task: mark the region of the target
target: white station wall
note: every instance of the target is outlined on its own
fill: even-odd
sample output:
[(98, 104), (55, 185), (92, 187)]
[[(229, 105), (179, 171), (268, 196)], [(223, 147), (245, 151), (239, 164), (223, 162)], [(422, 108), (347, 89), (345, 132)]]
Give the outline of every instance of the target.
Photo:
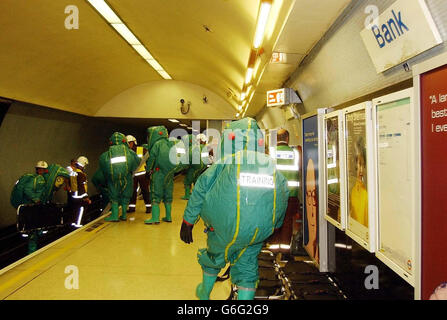
[[(213, 119), (217, 120), (228, 119), (234, 119), (237, 112), (231, 105), (218, 95), (203, 87), (183, 81), (170, 80), (168, 81), (152, 81), (129, 89), (116, 96), (102, 107), (94, 116), (101, 117), (136, 118), (155, 118), (196, 119)], [(180, 100), (182, 99), (191, 103), (190, 111), (184, 116), (180, 110), (181, 105)], [(203, 100), (205, 95), (207, 98), (207, 104)]]

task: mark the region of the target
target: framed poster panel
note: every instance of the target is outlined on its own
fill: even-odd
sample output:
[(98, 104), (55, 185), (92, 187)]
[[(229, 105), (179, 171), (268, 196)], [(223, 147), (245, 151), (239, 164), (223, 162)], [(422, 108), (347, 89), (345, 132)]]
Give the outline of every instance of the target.
[(417, 243), (417, 269), (415, 285), (415, 298), (424, 300), (432, 298), (436, 288), (447, 281), (447, 189), (444, 184), (447, 179), (446, 162), (447, 140), (447, 54), (442, 54), (413, 67), (414, 76), (416, 109), (414, 114), (416, 121), (420, 126), (417, 130), (418, 136), (416, 147), (419, 155), (416, 169), (418, 177), (416, 203), (418, 209), (415, 228)]
[(324, 203), (324, 195), (320, 186), (325, 177), (321, 174), (321, 163), (322, 151), (324, 150), (322, 142), (324, 117), (327, 109), (318, 109), (317, 112), (302, 116), (303, 147), (302, 148), (302, 172), (303, 212), (303, 241), (304, 247), (308, 254), (319, 267), (320, 272), (328, 272), (328, 246), (327, 223), (324, 217), (324, 212), (323, 207), (319, 204)]
[(319, 265), (320, 261), (319, 256), (319, 238), (318, 234), (319, 228), (319, 213), (319, 164), (318, 141), (318, 115), (313, 115), (302, 120), (303, 140), (303, 213), (303, 243), (306, 250), (310, 257)]
[(414, 146), (415, 134), (415, 126), (413, 114), (414, 104), (413, 90), (412, 88), (373, 100), (374, 147), (375, 153), (374, 161), (376, 177), (375, 193), (376, 217), (376, 229), (377, 241), (376, 256), (411, 285), (414, 285), (415, 237), (414, 227), (416, 210), (413, 200), (415, 192), (415, 169), (416, 155)]
[(371, 252), (375, 252), (375, 224), (374, 195), (374, 171), (372, 121), (371, 114), (372, 105), (371, 102), (366, 102), (344, 109), (345, 133), (345, 139), (344, 139), (346, 163), (346, 200), (345, 198), (347, 222), (346, 229), (346, 234), (367, 250)]
[(344, 199), (345, 195), (344, 149), (343, 136), (344, 138), (343, 130), (344, 126), (343, 119), (343, 111), (335, 111), (324, 116), (324, 136), (325, 184), (326, 192), (325, 215), (325, 219), (339, 229), (344, 231), (346, 226), (345, 209), (345, 203)]

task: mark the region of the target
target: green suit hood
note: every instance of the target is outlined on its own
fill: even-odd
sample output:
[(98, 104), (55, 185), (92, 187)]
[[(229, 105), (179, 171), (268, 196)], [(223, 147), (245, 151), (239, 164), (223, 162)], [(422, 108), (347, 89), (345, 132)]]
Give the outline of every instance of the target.
[(147, 138), (148, 150), (150, 151), (157, 141), (164, 139), (168, 140), (168, 132), (165, 126), (155, 126), (153, 127), (149, 127), (147, 130)]
[(55, 184), (56, 178), (60, 176), (68, 179), (70, 176), (68, 170), (61, 166), (57, 164), (50, 164), (48, 167), (48, 173), (44, 174), (44, 177), (46, 182), (44, 191), (42, 195), (42, 199), (40, 199), (44, 202), (47, 202), (52, 200), (53, 194), (56, 190)]
[(117, 132), (116, 132), (112, 134), (112, 135), (109, 139), (111, 145), (127, 145), (127, 140), (124, 134)]
[(245, 118), (228, 124), (223, 133), (220, 144), (221, 159), (234, 154), (240, 151), (252, 151), (265, 153), (264, 136), (255, 120), (251, 118)]

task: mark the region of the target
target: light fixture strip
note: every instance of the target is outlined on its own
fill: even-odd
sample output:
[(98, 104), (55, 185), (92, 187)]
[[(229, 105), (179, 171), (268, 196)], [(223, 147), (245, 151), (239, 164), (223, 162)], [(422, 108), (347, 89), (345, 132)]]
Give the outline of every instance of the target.
[(253, 76), (253, 71), (255, 70), (251, 67), (250, 66), (247, 70), (246, 74), (245, 83), (246, 84), (248, 85), (251, 81)]
[(259, 50), (262, 45), (264, 39), (266, 27), (267, 25), (273, 1), (271, 0), (262, 0), (258, 15), (257, 23), (256, 27), (255, 36), (253, 42), (253, 46), (251, 52), (244, 84), (241, 95), (241, 102), (249, 95), (251, 90), (253, 90), (249, 99), (243, 103), (246, 105), (243, 108), (244, 111), (242, 116), (244, 117), (247, 111), (256, 90), (255, 86), (256, 87), (259, 83), (259, 79), (256, 84), (251, 85), (247, 89), (245, 85), (249, 85), (256, 76), (259, 71), (261, 60), (257, 56)]
[(104, 17), (107, 22), (115, 29), (126, 42), (130, 44), (133, 48), (153, 69), (159, 73), (164, 79), (171, 80), (172, 78), (163, 68), (158, 62), (150, 53), (147, 49), (124, 23), (113, 10), (106, 2), (105, 0), (87, 0), (96, 10), (100, 14)]
[(267, 24), (270, 11), (272, 5), (270, 1), (265, 1), (261, 3), (261, 7), (259, 13), (257, 24), (253, 46), (255, 49), (259, 49), (262, 44), (266, 27)]

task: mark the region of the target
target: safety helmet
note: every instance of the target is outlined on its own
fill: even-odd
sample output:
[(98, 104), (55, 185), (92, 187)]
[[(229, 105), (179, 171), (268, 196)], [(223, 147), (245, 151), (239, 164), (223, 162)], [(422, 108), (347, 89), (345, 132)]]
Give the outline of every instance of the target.
[(197, 135), (197, 141), (206, 143), (207, 141), (208, 140), (206, 135), (204, 134), (201, 134)]
[(77, 164), (82, 165), (80, 166), (84, 167), (89, 164), (88, 159), (84, 156), (80, 156), (77, 160)]
[(129, 135), (126, 137), (128, 145), (130, 142), (134, 142), (135, 145), (137, 145), (137, 141), (135, 137), (131, 135)]
[(35, 167), (38, 168), (46, 169), (48, 168), (48, 164), (44, 161), (38, 161)]

